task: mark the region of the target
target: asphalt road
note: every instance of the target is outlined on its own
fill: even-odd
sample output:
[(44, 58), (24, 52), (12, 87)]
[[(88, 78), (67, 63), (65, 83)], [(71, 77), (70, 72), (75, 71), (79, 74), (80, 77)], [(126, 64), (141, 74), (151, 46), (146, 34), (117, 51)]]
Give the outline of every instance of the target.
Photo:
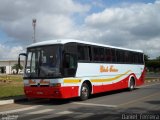
[(78, 99), (56, 100), (33, 100), (29, 102), (26, 101), (20, 102), (13, 104), (0, 106), (0, 119), (3, 120), (11, 120), (6, 118), (8, 118), (22, 120), (44, 120), (42, 119), (49, 120), (84, 120), (113, 120), (111, 119), (118, 120), (122, 120), (120, 119), (126, 120), (130, 119), (135, 120), (140, 120), (138, 119), (145, 120), (159, 120), (160, 118), (160, 82), (152, 82), (135, 89), (134, 91), (121, 90), (121, 91), (108, 92), (100, 94), (93, 95), (91, 98), (85, 101), (79, 101)]

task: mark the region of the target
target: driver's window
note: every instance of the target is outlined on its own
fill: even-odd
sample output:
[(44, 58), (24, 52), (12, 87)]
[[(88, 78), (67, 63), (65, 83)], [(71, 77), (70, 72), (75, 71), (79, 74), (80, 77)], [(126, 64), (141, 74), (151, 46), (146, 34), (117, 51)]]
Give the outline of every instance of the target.
[(69, 68), (70, 64), (70, 59), (68, 54), (66, 54), (64, 60), (65, 58), (64, 62), (65, 60), (64, 65), (64, 67), (67, 68)]
[(65, 58), (63, 59), (65, 59), (64, 66), (66, 68), (76, 68), (76, 60), (74, 56), (70, 54), (65, 54)]
[(76, 68), (75, 59), (73, 56), (70, 56), (70, 61), (69, 68)]
[(75, 76), (77, 65), (76, 60), (77, 62), (76, 56), (72, 54), (68, 53), (67, 52), (64, 56), (64, 64), (63, 62), (64, 70), (64, 76), (68, 77), (72, 77)]

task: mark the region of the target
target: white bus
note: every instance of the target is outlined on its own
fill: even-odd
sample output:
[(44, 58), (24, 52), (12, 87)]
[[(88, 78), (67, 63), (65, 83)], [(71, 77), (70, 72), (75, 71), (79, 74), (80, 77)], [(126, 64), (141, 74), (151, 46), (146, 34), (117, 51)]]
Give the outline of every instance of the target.
[(82, 41), (70, 39), (64, 39), (60, 40), (55, 40), (45, 41), (37, 43), (32, 44), (27, 47), (27, 53), (22, 53), (18, 55), (22, 55), (26, 56), (26, 61), (24, 77), (24, 89), (25, 95), (29, 98), (63, 98), (80, 97), (82, 101), (88, 99), (91, 94), (127, 88), (130, 90), (133, 90), (135, 86), (143, 85), (144, 81), (144, 75), (145, 71), (144, 60), (144, 53), (140, 50), (135, 50), (123, 48), (89, 42)]

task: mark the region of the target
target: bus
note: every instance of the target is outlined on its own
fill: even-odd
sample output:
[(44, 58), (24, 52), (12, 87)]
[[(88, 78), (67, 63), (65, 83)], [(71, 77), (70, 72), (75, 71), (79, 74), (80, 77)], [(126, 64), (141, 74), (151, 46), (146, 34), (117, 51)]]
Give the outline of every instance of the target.
[(27, 98), (50, 98), (48, 99), (57, 98), (67, 98), (78, 97), (82, 100), (85, 100), (89, 98), (91, 94), (99, 93), (109, 91), (122, 89), (126, 88), (131, 91), (137, 86), (143, 85), (144, 81), (145, 68), (144, 63), (144, 56), (143, 51), (124, 48), (90, 42), (83, 41), (71, 39), (60, 39), (56, 40), (52, 40), (35, 43), (27, 47), (27, 53), (20, 53), (18, 61), (20, 61), (20, 57), (22, 54), (26, 58), (24, 74), (23, 78), (24, 80), (24, 92)]

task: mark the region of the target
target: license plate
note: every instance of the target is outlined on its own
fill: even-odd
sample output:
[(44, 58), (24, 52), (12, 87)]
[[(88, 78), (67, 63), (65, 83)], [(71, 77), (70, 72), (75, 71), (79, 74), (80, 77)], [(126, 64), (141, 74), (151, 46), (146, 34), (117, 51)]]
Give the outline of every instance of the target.
[(43, 94), (43, 92), (37, 92), (37, 94)]

